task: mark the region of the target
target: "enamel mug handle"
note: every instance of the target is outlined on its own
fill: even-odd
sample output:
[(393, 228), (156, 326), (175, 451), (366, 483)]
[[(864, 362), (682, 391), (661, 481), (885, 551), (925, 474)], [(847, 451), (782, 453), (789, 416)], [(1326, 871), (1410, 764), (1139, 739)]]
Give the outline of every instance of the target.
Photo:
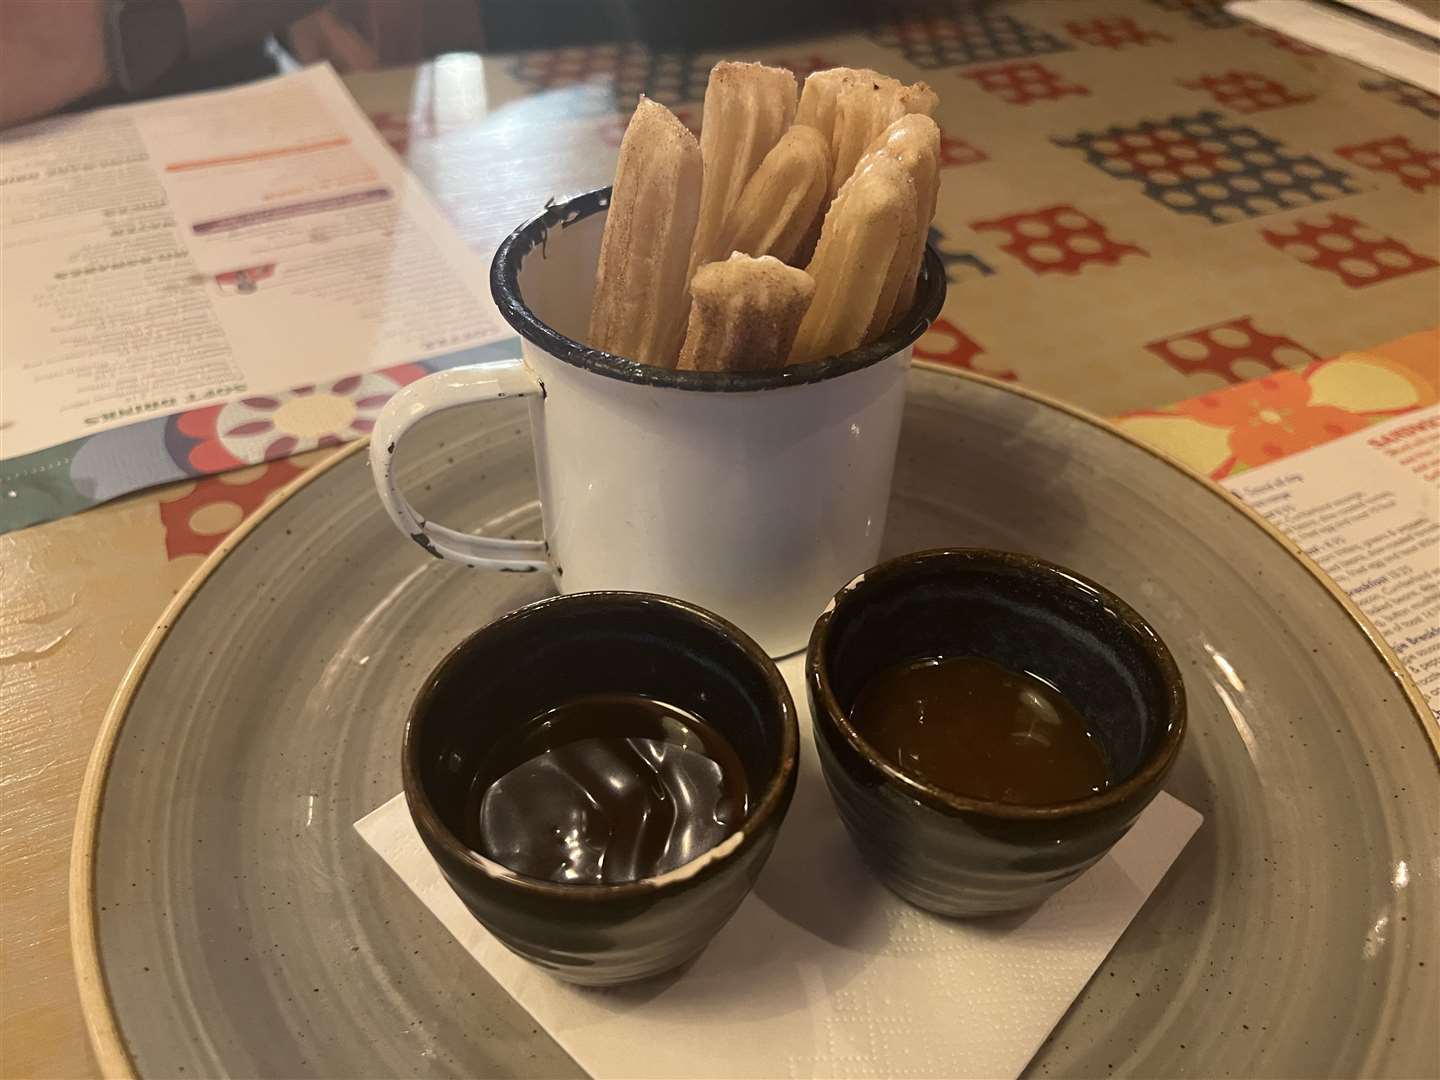
[(423, 418), (454, 407), (505, 398), (542, 395), (541, 385), (518, 358), (437, 372), (402, 388), (386, 403), (373, 428), (369, 457), (374, 483), (390, 519), (407, 536), (435, 557), (459, 561), (473, 567), (515, 571), (535, 571), (549, 569), (546, 546), (543, 542), (482, 537), (458, 531), (420, 518), (397, 486), (394, 470), (395, 451), (403, 435)]

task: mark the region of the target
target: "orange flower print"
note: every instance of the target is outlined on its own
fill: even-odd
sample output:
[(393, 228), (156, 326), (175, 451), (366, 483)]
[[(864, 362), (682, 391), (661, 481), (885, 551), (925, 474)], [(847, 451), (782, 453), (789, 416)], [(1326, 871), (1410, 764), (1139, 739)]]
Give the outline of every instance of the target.
[(1258, 380), (1230, 387), (1159, 410), (1139, 410), (1117, 417), (1116, 424), (1125, 432), (1168, 453), (1215, 481), (1353, 432), (1379, 421), (1436, 403), (1438, 390), (1434, 384), (1435, 357), (1440, 354), (1440, 329), (1430, 329), (1363, 351), (1314, 362), (1302, 370), (1278, 370)]
[(1301, 373), (1287, 370), (1180, 403), (1174, 411), (1208, 425), (1229, 429), (1228, 441), (1232, 456), (1229, 468), (1259, 466), (1365, 427), (1370, 421), (1365, 417), (1330, 405), (1312, 404), (1312, 386)]

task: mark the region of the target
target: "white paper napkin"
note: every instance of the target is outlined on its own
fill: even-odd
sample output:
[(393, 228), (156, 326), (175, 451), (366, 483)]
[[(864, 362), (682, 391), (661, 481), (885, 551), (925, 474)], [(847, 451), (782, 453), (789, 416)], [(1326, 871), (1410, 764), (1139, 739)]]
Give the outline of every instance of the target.
[(1109, 856), (1035, 911), (974, 922), (940, 919), (908, 906), (874, 880), (861, 863), (836, 816), (813, 752), (799, 658), (782, 665), (800, 710), (802, 759), (797, 791), (779, 840), (753, 893), (695, 963), (678, 974), (619, 989), (582, 989), (560, 982), (512, 954), (479, 925), (450, 889), (417, 834), (399, 794), (355, 824), (358, 831), (470, 954), (594, 1077), (1017, 1077), (1076, 997), (1202, 821), (1200, 813), (1167, 795), (1161, 794)]

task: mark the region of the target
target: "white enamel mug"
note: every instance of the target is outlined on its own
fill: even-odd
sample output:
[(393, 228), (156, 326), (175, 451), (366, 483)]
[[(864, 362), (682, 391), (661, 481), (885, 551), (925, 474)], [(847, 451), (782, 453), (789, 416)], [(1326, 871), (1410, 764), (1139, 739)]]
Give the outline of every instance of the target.
[[(643, 365), (584, 346), (609, 189), (601, 189), (549, 207), (499, 246), (490, 280), (500, 312), (521, 336), (521, 358), (438, 372), (405, 387), (388, 402), (374, 428), (369, 461), (384, 507), (401, 531), (433, 555), (481, 568), (550, 572), (559, 591), (634, 590), (673, 596), (711, 610), (741, 627), (775, 657), (803, 649), (815, 619), (838, 588), (877, 560), (885, 521), (913, 344), (944, 303), (945, 279), (939, 259), (928, 250), (914, 308), (884, 339), (837, 357), (777, 370), (741, 373), (677, 372)], [(527, 542), (470, 535), (419, 517), (397, 487), (392, 465), (396, 445), (414, 423), (440, 410), (507, 397), (528, 397), (545, 539)]]

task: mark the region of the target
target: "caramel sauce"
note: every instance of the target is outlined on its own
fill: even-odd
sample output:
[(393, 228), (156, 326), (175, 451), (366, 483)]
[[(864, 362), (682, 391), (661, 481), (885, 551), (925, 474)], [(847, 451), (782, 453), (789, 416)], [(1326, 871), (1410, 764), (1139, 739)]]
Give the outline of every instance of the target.
[(956, 794), (1010, 804), (1045, 805), (1078, 799), (1104, 790), (1111, 784), (1102, 748), (1084, 718), (1056, 688), (1032, 673), (1013, 671), (977, 656), (910, 660), (877, 673), (862, 688), (850, 712), (850, 723), (875, 750), (907, 775)]

